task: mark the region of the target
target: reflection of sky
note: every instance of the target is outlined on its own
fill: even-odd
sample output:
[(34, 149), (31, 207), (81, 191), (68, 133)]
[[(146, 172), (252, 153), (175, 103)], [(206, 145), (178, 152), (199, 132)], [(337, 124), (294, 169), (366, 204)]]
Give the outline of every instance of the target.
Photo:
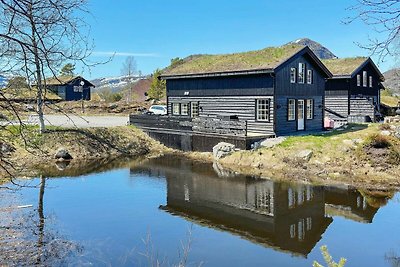
[[(155, 249), (161, 257), (167, 255), (169, 262), (175, 263), (181, 243), (186, 237), (191, 223), (180, 217), (173, 216), (159, 209), (159, 205), (166, 205), (166, 180), (158, 178), (150, 178), (144, 173), (130, 175), (129, 168), (112, 171), (70, 179), (58, 179), (48, 180), (44, 198), (45, 214), (53, 217), (67, 237), (84, 245), (86, 250), (98, 255), (100, 249), (102, 257), (117, 265), (121, 265), (121, 257), (126, 256), (133, 248), (134, 262), (145, 262), (144, 257), (138, 254), (146, 250), (142, 241), (149, 232)], [(193, 243), (189, 261), (197, 263), (202, 262), (207, 266), (311, 266), (314, 259), (322, 260), (319, 250), (320, 245), (327, 245), (335, 260), (342, 256), (348, 258), (348, 266), (385, 266), (384, 255), (391, 251), (400, 252), (400, 230), (398, 226), (400, 219), (399, 201), (392, 201), (376, 213), (372, 224), (363, 224), (336, 216), (306, 260), (305, 259), (269, 249), (246, 240), (230, 233), (194, 224), (192, 232)], [(31, 204), (37, 207), (38, 189), (22, 189), (22, 199), (17, 201), (24, 205)]]

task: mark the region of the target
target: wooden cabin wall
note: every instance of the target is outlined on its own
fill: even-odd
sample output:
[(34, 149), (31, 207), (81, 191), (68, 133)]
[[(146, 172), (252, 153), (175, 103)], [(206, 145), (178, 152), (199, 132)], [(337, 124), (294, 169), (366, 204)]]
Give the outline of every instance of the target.
[[(240, 121), (247, 121), (248, 134), (253, 135), (274, 135), (274, 130), (273, 126), (274, 118), (274, 98), (271, 96), (253, 97), (240, 96), (232, 97), (225, 96), (221, 97), (168, 97), (168, 114), (172, 114), (172, 104), (177, 102), (182, 103), (199, 102), (199, 116), (207, 118), (216, 118), (219, 116), (237, 115)], [(260, 122), (256, 121), (256, 98), (270, 99), (270, 122)], [(190, 113), (190, 104), (189, 106), (189, 115)]]
[[(74, 92), (74, 86), (80, 86), (80, 80), (78, 79), (69, 84), (65, 85), (66, 91), (65, 90), (66, 94), (65, 99), (67, 101), (72, 101), (81, 100), (82, 98), (82, 92)], [(83, 89), (83, 99), (86, 100), (90, 100), (91, 98), (91, 91), (89, 86), (85, 85)]]
[[(274, 130), (273, 126), (274, 118), (273, 79), (271, 75), (267, 74), (256, 74), (252, 75), (245, 75), (201, 78), (179, 79), (167, 79), (167, 92), (168, 114), (172, 114), (172, 102), (199, 102), (199, 116), (204, 117), (216, 118), (218, 116), (237, 115), (239, 119), (248, 121), (248, 133), (251, 135), (274, 135)], [(270, 99), (270, 122), (260, 122), (256, 121), (256, 99), (265, 98)]]
[[(306, 54), (286, 62), (285, 64), (276, 70), (275, 85), (275, 97), (276, 117), (275, 131), (277, 135), (292, 133), (297, 131), (297, 119), (293, 121), (288, 121), (288, 99), (314, 99), (314, 118), (305, 121), (305, 131), (317, 131), (323, 129), (324, 107), (325, 85), (326, 81), (322, 72), (311, 59), (308, 54)], [(290, 70), (293, 66), (298, 71), (299, 63), (306, 63), (306, 70), (313, 70), (313, 80), (312, 84), (307, 84), (307, 80), (305, 76), (305, 83), (303, 84), (298, 83), (296, 78), (296, 83), (290, 83)], [(296, 119), (297, 117), (297, 107), (296, 109)]]
[[(349, 96), (350, 80), (344, 78), (342, 79), (329, 79), (326, 84), (325, 99), (325, 107), (330, 110), (340, 115), (346, 119), (350, 112)], [(335, 114), (331, 113), (327, 111), (325, 114), (328, 118), (335, 119), (341, 118)]]

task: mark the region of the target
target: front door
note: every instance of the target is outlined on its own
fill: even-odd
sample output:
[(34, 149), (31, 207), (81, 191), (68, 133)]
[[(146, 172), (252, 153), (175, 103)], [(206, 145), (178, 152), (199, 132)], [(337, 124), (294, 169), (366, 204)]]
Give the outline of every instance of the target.
[(305, 130), (305, 105), (304, 107), (305, 101), (303, 100), (297, 100), (297, 130), (302, 131), (300, 130)]

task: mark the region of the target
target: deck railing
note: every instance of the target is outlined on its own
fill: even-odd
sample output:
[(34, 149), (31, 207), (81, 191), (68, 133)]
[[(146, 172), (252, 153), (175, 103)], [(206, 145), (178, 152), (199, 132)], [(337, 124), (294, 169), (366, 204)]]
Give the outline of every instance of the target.
[(142, 114), (140, 115), (130, 115), (130, 124), (138, 126), (139, 128), (157, 130), (167, 130), (186, 131), (202, 133), (215, 134), (234, 136), (247, 136), (247, 121), (231, 120), (222, 118), (200, 117), (193, 118), (180, 116), (163, 116)]

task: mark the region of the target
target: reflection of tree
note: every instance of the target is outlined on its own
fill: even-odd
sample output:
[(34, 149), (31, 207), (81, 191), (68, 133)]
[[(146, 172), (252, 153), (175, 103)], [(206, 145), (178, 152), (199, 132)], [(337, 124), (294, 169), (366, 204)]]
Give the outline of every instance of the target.
[(385, 260), (391, 265), (389, 266), (396, 267), (400, 267), (400, 256), (398, 255), (394, 252), (390, 252), (386, 254), (385, 255)]
[(39, 197), (37, 210), (31, 211), (24, 209), (6, 209), (0, 210), (0, 215), (2, 219), (2, 224), (0, 227), (0, 262), (7, 266), (36, 265), (43, 266), (54, 266), (63, 265), (69, 263), (71, 259), (81, 254), (83, 248), (73, 242), (66, 239), (57, 231), (51, 228), (51, 224), (55, 222), (50, 217), (46, 218), (44, 211), (44, 197), (46, 185), (46, 177), (40, 177)]

